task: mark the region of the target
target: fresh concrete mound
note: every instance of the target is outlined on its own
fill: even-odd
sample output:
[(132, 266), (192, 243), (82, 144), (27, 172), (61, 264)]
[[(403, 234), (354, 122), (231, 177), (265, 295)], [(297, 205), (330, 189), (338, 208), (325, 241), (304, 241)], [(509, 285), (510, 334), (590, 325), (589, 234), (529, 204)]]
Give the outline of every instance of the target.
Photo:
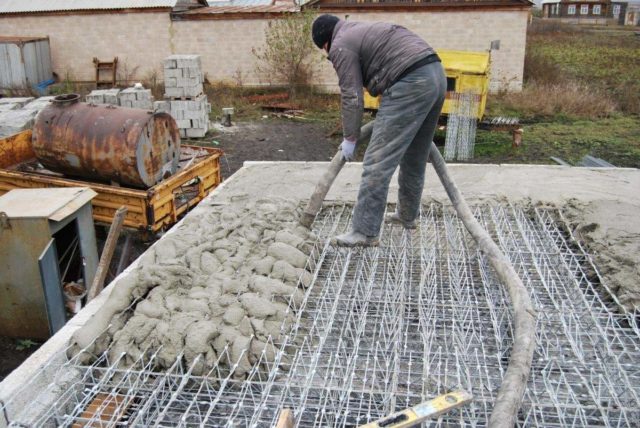
[(273, 345), (291, 326), (295, 309), (305, 296), (299, 287), (309, 286), (313, 276), (304, 268), (315, 238), (307, 229), (298, 225), (299, 208), (296, 202), (282, 199), (270, 199), (244, 205), (236, 204), (219, 206), (200, 216), (190, 216), (173, 232), (159, 241), (145, 253), (136, 269), (115, 284), (113, 292), (102, 308), (85, 326), (75, 333), (69, 355), (75, 355), (85, 348), (86, 362), (107, 351), (112, 362), (120, 358), (123, 368), (132, 365), (143, 353), (149, 355), (158, 352), (159, 369), (172, 367), (177, 358), (183, 358), (186, 365), (193, 366), (193, 375), (205, 374), (214, 367), (219, 357), (227, 351), (230, 364), (237, 364), (233, 376), (242, 379), (259, 358), (273, 360), (276, 351)]

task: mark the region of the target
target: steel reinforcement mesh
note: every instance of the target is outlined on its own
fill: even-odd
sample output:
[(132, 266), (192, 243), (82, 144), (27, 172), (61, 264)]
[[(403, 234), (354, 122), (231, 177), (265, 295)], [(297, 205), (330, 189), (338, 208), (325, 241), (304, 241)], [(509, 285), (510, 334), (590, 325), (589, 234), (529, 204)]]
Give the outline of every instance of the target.
[[(307, 266), (315, 278), (300, 306), (291, 308), (297, 320), (281, 341), (273, 344), (280, 350), (274, 359), (263, 355), (246, 379), (234, 379), (230, 369), (235, 363), (226, 352), (218, 356), (218, 365), (206, 376), (193, 376), (180, 356), (169, 370), (160, 373), (153, 369), (157, 351), (149, 350), (132, 368), (122, 369), (104, 354), (90, 366), (80, 365), (75, 357), (66, 363), (41, 397), (57, 393), (37, 423), (67, 426), (197, 426), (262, 427), (275, 426), (281, 408), (293, 409), (297, 427), (358, 426), (456, 389), (466, 389), (474, 395), (473, 402), (434, 421), (435, 426), (485, 426), (508, 363), (513, 334), (509, 298), (488, 263), (455, 215), (437, 205), (424, 206), (417, 231), (407, 231), (396, 225), (384, 224), (380, 247), (367, 249), (338, 249), (329, 244), (329, 237), (349, 229), (351, 206), (326, 207), (313, 225), (319, 238)], [(538, 314), (533, 367), (518, 418), (518, 426), (637, 426), (640, 420), (640, 333), (637, 314), (622, 314), (615, 299), (601, 282), (589, 257), (561, 225), (559, 211), (508, 206), (479, 206), (474, 213), (514, 265), (530, 293)]]

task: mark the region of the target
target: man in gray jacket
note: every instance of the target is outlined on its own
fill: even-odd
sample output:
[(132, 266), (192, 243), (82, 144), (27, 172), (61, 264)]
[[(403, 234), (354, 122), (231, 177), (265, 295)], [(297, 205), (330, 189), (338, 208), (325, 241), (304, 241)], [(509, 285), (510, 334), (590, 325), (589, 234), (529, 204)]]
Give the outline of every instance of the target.
[(418, 217), (428, 154), (445, 97), (446, 79), (440, 60), (434, 50), (420, 37), (403, 27), (387, 23), (369, 23), (345, 21), (331, 15), (322, 15), (313, 22), (312, 33), (314, 42), (318, 47), (326, 50), (339, 78), (344, 139), (340, 147), (345, 160), (353, 160), (356, 142), (359, 136), (363, 112), (363, 86), (372, 96), (382, 95), (371, 140), (364, 156), (362, 180), (353, 214), (351, 232), (336, 237), (335, 243), (340, 246), (370, 246), (378, 244), (378, 237), (383, 219), (391, 177), (400, 165), (398, 203), (396, 212), (389, 219), (408, 228), (414, 228)]

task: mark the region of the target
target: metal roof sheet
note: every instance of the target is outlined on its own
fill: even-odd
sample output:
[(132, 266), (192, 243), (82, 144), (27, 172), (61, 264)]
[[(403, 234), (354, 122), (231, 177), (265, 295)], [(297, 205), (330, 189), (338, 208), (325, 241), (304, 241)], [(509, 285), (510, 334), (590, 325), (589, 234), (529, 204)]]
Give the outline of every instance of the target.
[(488, 52), (474, 52), (450, 50), (437, 50), (437, 53), (448, 70), (458, 71), (463, 73), (472, 74), (484, 74), (488, 73), (490, 56)]
[[(5, 212), (9, 218), (47, 218), (56, 221), (61, 220), (80, 207), (87, 203), (98, 194), (90, 188), (78, 187), (70, 187), (68, 188), (24, 189), (15, 189), (8, 192), (0, 198), (0, 211)], [(71, 210), (64, 209), (71, 205)]]
[(273, 0), (212, 0), (207, 2), (210, 7), (221, 7), (242, 6), (260, 6), (271, 5), (273, 2)]
[(224, 14), (247, 13), (265, 13), (294, 12), (299, 11), (299, 7), (295, 5), (293, 1), (253, 0), (232, 0), (228, 1), (209, 1), (209, 7), (195, 9), (181, 14), (182, 15), (207, 15)]
[(46, 40), (49, 38), (47, 37), (35, 36), (31, 37), (27, 36), (0, 36), (0, 43), (21, 43), (35, 41)]
[(176, 4), (178, 0), (26, 0), (2, 0), (0, 3), (0, 14), (17, 13), (42, 12), (66, 11), (89, 10), (131, 9), (144, 8), (173, 8)]

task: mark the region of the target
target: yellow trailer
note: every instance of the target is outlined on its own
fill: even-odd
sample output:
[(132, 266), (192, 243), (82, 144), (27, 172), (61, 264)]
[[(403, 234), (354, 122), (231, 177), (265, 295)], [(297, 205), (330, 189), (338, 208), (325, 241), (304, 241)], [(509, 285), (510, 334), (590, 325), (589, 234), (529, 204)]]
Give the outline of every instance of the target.
[[(484, 115), (488, 93), (489, 81), (490, 53), (486, 52), (472, 52), (448, 50), (438, 50), (438, 54), (442, 61), (447, 77), (447, 96), (442, 110), (443, 114), (448, 114), (452, 111), (453, 107), (449, 94), (453, 92), (464, 93), (474, 93), (479, 99), (477, 117), (480, 121)], [(364, 102), (366, 109), (377, 110), (380, 104), (380, 96), (372, 97), (365, 89)]]
[(124, 205), (128, 210), (124, 222), (125, 227), (153, 233), (168, 228), (178, 221), (179, 217), (193, 207), (221, 183), (220, 158), (223, 152), (219, 149), (182, 145), (181, 154), (187, 159), (181, 166), (178, 173), (145, 190), (135, 189), (87, 181), (80, 179), (71, 179), (46, 171), (26, 169), (35, 157), (31, 144), (32, 131), (29, 130), (0, 140), (0, 195), (14, 189), (58, 187), (89, 187), (99, 194), (92, 200), (94, 220), (98, 223), (110, 224), (118, 208)]

